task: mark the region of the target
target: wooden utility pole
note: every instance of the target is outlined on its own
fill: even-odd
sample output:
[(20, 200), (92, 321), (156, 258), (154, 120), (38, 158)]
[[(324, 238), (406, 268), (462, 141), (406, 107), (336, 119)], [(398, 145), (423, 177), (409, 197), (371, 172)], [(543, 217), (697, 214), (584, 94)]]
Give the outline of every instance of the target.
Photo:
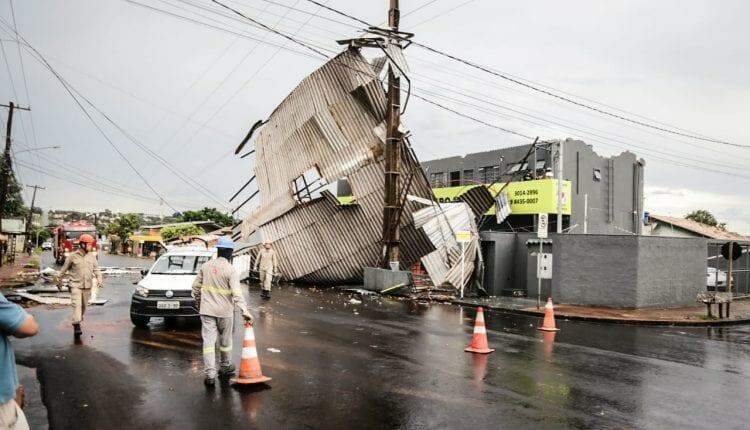
[(36, 194), (38, 189), (44, 190), (46, 188), (36, 185), (27, 185), (27, 187), (35, 189), (34, 190), (32, 195), (32, 199), (26, 224), (26, 240), (30, 240), (32, 220), (33, 220), (33, 211), (35, 202)]
[[(24, 108), (16, 105), (12, 101), (7, 105), (0, 104), (0, 106), (9, 108), (6, 131), (6, 138), (4, 154), (0, 178), (0, 234), (2, 234), (2, 222), (5, 216), (4, 210), (8, 196), (9, 175), (12, 170), (11, 161), (11, 144), (12, 124), (13, 114), (15, 109), (30, 111), (29, 107)], [(4, 255), (3, 247), (0, 247), (0, 268), (2, 266)]]
[[(400, 79), (391, 65), (388, 70), (387, 110), (386, 116), (385, 169), (385, 183), (383, 221), (383, 239), (385, 255), (384, 262), (386, 268), (390, 267), (392, 263), (398, 263), (400, 259), (399, 247), (400, 243), (400, 208), (401, 202), (399, 198), (400, 192), (400, 164), (402, 152), (402, 136), (399, 130), (400, 122)], [(399, 0), (390, 0), (388, 19), (390, 30), (395, 34), (398, 30), (400, 17)], [(396, 45), (400, 48), (400, 40), (396, 37), (389, 37), (389, 44)]]

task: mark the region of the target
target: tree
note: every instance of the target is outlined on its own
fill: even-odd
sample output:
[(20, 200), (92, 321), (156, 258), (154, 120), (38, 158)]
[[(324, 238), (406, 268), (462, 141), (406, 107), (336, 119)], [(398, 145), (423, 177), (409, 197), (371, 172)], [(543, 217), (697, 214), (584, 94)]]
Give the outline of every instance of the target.
[(210, 220), (223, 227), (230, 226), (233, 224), (233, 220), (231, 216), (225, 214), (219, 211), (215, 208), (210, 208), (206, 207), (199, 211), (187, 211), (183, 212), (181, 217), (182, 221), (205, 221)]
[(35, 243), (37, 247), (44, 242), (52, 237), (52, 233), (50, 229), (42, 227), (36, 227), (32, 230), (32, 234), (31, 236), (35, 241), (38, 236), (38, 241)]
[[(124, 245), (125, 241), (132, 235), (135, 230), (139, 228), (142, 223), (142, 217), (138, 214), (130, 213), (128, 214), (123, 214), (108, 225), (105, 229), (105, 233), (109, 236), (114, 235), (119, 241), (120, 245)], [(115, 249), (114, 244), (111, 249)]]
[(725, 223), (718, 223), (717, 219), (707, 210), (703, 209), (699, 209), (692, 212), (686, 215), (685, 218), (690, 220), (711, 226), (722, 228), (725, 226)]
[(27, 216), (28, 212), (28, 208), (24, 206), (23, 200), (21, 194), (21, 188), (16, 179), (14, 174), (10, 174), (8, 184), (8, 193), (4, 208), (4, 215), (6, 218), (21, 217)]
[(177, 225), (167, 226), (161, 229), (160, 233), (162, 238), (165, 242), (177, 238), (185, 236), (200, 235), (206, 233), (201, 227), (191, 224), (186, 225)]

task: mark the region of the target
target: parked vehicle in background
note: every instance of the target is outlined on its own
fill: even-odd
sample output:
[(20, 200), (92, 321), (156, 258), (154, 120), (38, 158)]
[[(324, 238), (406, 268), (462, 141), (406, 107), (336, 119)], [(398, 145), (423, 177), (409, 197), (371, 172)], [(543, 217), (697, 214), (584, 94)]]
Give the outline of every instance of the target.
[[(75, 221), (62, 224), (53, 230), (54, 238), (53, 250), (55, 259), (58, 264), (62, 264), (70, 253), (77, 249), (80, 236), (86, 233), (96, 238), (96, 229), (94, 225), (86, 221)], [(98, 245), (94, 244), (93, 252), (98, 252)]]
[(727, 283), (727, 274), (725, 271), (719, 270), (717, 275), (717, 269), (713, 267), (707, 267), (707, 291), (725, 291)]
[(51, 241), (49, 239), (41, 244), (41, 247), (43, 251), (48, 251), (53, 250), (53, 245)]
[(130, 315), (132, 323), (138, 327), (145, 327), (152, 317), (162, 317), (167, 318), (178, 317), (199, 318), (198, 308), (191, 294), (194, 280), (201, 265), (214, 257), (216, 253), (215, 249), (208, 249), (201, 247), (177, 247), (169, 250), (163, 255), (157, 259), (150, 269), (141, 271), (144, 276), (138, 283), (131, 300)]

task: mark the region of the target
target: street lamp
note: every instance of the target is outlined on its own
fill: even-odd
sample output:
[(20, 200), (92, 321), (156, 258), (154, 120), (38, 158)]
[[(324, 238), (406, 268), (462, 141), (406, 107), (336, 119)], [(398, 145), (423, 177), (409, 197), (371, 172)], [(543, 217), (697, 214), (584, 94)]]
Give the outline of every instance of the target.
[(15, 151), (16, 154), (27, 152), (42, 150), (51, 149), (58, 149), (62, 148), (59, 146), (48, 146), (46, 147), (32, 148), (19, 151)]

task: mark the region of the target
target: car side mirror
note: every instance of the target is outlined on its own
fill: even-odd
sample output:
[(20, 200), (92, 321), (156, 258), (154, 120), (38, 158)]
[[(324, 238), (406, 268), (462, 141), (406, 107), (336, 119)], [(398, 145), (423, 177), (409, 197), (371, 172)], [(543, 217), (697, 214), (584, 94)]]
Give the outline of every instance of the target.
[(148, 273), (148, 269), (141, 269), (140, 271), (141, 275), (145, 277)]

